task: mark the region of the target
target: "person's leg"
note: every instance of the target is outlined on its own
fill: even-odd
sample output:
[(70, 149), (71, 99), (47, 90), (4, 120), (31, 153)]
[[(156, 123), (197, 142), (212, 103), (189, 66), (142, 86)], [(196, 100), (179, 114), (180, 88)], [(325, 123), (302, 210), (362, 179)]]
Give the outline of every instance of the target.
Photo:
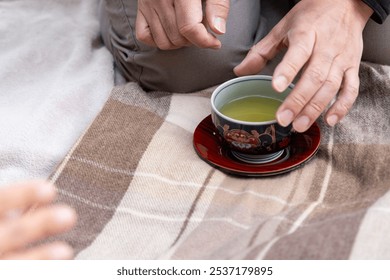
[(135, 38), (135, 23), (137, 7), (137, 0), (106, 0), (101, 19), (102, 27), (102, 35), (106, 45), (113, 54), (117, 65), (128, 80), (137, 82), (147, 90), (164, 90), (174, 92), (189, 92), (215, 85), (234, 77), (233, 69), (244, 57), (256, 39), (264, 35), (265, 29), (259, 28), (260, 22), (260, 0), (231, 0), (231, 7), (227, 25), (227, 33), (220, 37), (223, 46), (220, 50), (202, 49), (190, 47), (169, 51), (164, 51), (144, 45)]
[(364, 44), (363, 55), (362, 60), (379, 64), (390, 65), (390, 19), (388, 19), (382, 24), (378, 24), (370, 20), (367, 25), (363, 33), (363, 38)]
[[(201, 49), (194, 47), (183, 48), (178, 50), (164, 51), (144, 45), (135, 38), (135, 23), (137, 7), (137, 0), (103, 0), (103, 6), (101, 10), (101, 24), (102, 36), (106, 45), (113, 54), (118, 67), (127, 80), (137, 82), (147, 90), (164, 90), (174, 92), (190, 92), (216, 85), (234, 77), (233, 68), (243, 60), (250, 48), (262, 38), (284, 15), (291, 5), (291, 1), (283, 0), (264, 1), (256, 0), (232, 0), (230, 4), (230, 11), (227, 23), (227, 33), (220, 37), (223, 47), (219, 50)], [(261, 73), (271, 75), (277, 62), (282, 56), (278, 56), (275, 60), (271, 61)]]

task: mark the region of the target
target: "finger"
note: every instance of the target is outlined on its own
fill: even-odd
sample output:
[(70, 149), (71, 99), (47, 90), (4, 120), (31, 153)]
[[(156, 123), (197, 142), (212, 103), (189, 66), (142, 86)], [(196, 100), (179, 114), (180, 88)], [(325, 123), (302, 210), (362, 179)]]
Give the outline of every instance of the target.
[(287, 126), (290, 124), (309, 102), (325, 82), (330, 70), (333, 60), (331, 55), (325, 51), (318, 50), (313, 52), (313, 55), (297, 84), (279, 108), (277, 112), (277, 119), (280, 125)]
[(273, 76), (273, 86), (275, 90), (279, 92), (283, 92), (293, 80), (298, 73), (307, 62), (310, 58), (313, 52), (315, 41), (315, 34), (302, 31), (295, 31), (293, 30), (288, 33), (288, 37), (286, 43), (288, 45), (288, 49), (282, 60), (279, 64), (275, 69)]
[(207, 22), (212, 31), (218, 34), (224, 34), (226, 31), (226, 22), (228, 17), (230, 2), (229, 0), (209, 0), (207, 1), (206, 2), (206, 7), (205, 9)]
[(283, 46), (281, 44), (281, 33), (278, 29), (274, 29), (258, 43), (251, 48), (247, 55), (241, 63), (234, 68), (234, 72), (237, 76), (241, 76), (255, 74), (259, 73), (263, 69), (267, 62), (276, 56)]
[(168, 37), (163, 26), (162, 25), (158, 16), (155, 12), (153, 12), (154, 16), (152, 18), (148, 23), (149, 23), (149, 27), (153, 38), (153, 40), (159, 49), (163, 50), (167, 50), (174, 49), (175, 47), (171, 42)]
[(2, 222), (0, 225), (0, 252), (7, 252), (23, 248), (30, 243), (70, 230), (74, 225), (76, 221), (76, 214), (74, 210), (66, 206), (54, 206), (47, 208), (41, 208), (31, 213), (24, 215), (20, 218), (12, 221)]
[(23, 182), (14, 184), (0, 189), (0, 217), (8, 214), (10, 210), (21, 209), (25, 209), (30, 207), (36, 204), (45, 204), (50, 202), (54, 199), (55, 195), (55, 187), (49, 183), (44, 181), (40, 181), (36, 180), (36, 181)]
[(164, 6), (163, 10), (159, 11), (158, 16), (162, 26), (171, 44), (170, 48), (179, 48), (181, 47), (190, 45), (189, 41), (183, 36), (180, 33), (177, 25), (176, 18), (175, 10), (173, 6)]
[(359, 67), (352, 67), (347, 70), (344, 75), (344, 80), (338, 97), (335, 102), (327, 112), (325, 118), (328, 125), (333, 126), (339, 122), (349, 112), (357, 98), (359, 91), (359, 86), (360, 82), (359, 77)]
[(168, 50), (177, 48), (171, 43), (160, 21), (158, 14), (153, 10), (148, 11), (148, 16), (145, 16), (140, 9), (137, 15), (137, 18), (141, 25), (140, 30), (138, 35), (136, 30), (136, 35), (137, 39), (151, 46), (155, 45), (157, 47), (162, 50)]
[(157, 47), (156, 43), (155, 43), (150, 29), (145, 17), (141, 11), (139, 10), (137, 14), (136, 21), (136, 39), (145, 44), (153, 47)]
[(344, 74), (342, 69), (335, 63), (334, 63), (325, 82), (310, 101), (306, 105), (299, 115), (296, 118), (293, 123), (293, 128), (298, 132), (303, 132), (310, 128), (311, 126), (326, 108), (336, 95), (340, 88)]
[(207, 30), (205, 26), (202, 22), (203, 18), (202, 3), (200, 1), (177, 0), (175, 3), (175, 7), (177, 23), (180, 33), (190, 42), (196, 46), (202, 48), (212, 48), (217, 49), (221, 47), (221, 42), (210, 33)]
[(68, 260), (73, 259), (74, 255), (73, 249), (68, 245), (62, 242), (54, 242), (56, 243), (47, 244), (32, 248), (25, 251), (22, 251), (5, 254), (0, 259), (7, 260)]

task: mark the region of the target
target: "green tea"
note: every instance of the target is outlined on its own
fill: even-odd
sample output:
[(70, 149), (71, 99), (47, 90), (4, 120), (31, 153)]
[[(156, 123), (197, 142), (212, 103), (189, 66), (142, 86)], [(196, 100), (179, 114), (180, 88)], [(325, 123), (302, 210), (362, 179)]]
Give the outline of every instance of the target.
[(275, 119), (275, 115), (278, 108), (281, 105), (282, 101), (266, 97), (252, 96), (242, 98), (236, 99), (222, 106), (220, 112), (226, 116), (238, 120), (249, 122), (258, 122), (271, 121)]

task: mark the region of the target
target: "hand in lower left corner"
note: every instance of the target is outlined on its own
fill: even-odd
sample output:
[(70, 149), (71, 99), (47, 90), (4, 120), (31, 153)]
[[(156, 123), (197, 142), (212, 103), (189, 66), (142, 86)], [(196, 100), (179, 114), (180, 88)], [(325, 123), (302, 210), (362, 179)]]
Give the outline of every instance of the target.
[[(70, 230), (74, 227), (77, 218), (74, 209), (66, 205), (53, 205), (52, 203), (56, 195), (56, 190), (53, 185), (45, 181), (28, 181), (0, 187), (0, 259), (37, 260), (56, 260), (72, 259), (74, 253), (72, 247), (64, 242), (57, 241), (45, 242), (46, 239), (53, 237)], [(39, 245), (35, 244), (39, 241)]]

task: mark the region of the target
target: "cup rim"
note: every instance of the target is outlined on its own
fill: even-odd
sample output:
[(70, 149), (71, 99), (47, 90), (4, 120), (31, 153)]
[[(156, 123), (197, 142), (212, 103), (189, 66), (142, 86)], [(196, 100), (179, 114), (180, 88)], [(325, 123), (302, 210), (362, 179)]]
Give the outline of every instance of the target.
[[(211, 96), (211, 103), (212, 111), (214, 112), (221, 117), (231, 122), (243, 125), (250, 125), (254, 126), (259, 125), (266, 125), (273, 124), (277, 123), (276, 117), (275, 119), (270, 121), (256, 122), (241, 121), (241, 120), (234, 119), (223, 114), (217, 109), (214, 103), (215, 97), (225, 88), (229, 86), (238, 82), (246, 81), (251, 80), (263, 80), (272, 81), (272, 76), (268, 75), (250, 75), (246, 76), (243, 76), (231, 79), (223, 83), (216, 88), (213, 92)], [(295, 87), (292, 83), (288, 86), (291, 90)]]

